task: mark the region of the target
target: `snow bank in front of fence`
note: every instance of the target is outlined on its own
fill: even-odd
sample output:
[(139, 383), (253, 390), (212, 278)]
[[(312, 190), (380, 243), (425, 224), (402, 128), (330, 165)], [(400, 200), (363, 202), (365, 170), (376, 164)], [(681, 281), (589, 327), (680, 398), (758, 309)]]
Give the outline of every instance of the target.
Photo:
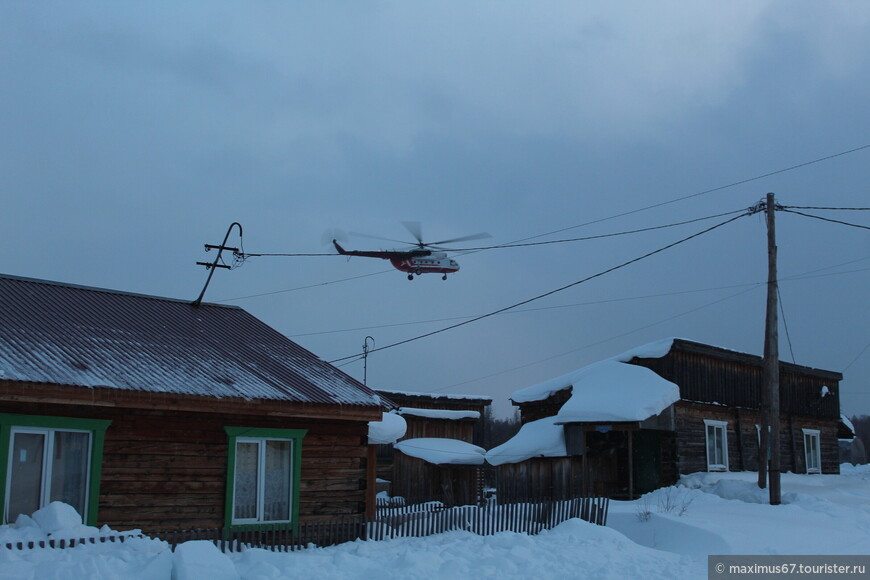
[(173, 580), (239, 580), (239, 575), (229, 557), (223, 553), (210, 541), (199, 540), (186, 542), (176, 547), (175, 554)]
[(99, 528), (83, 525), (82, 518), (72, 506), (56, 501), (43, 508), (34, 512), (32, 516), (19, 515), (14, 524), (0, 526), (0, 545), (66, 539), (98, 538), (104, 536), (136, 535), (140, 534), (140, 530), (134, 530), (126, 532), (117, 532), (105, 526)]
[[(140, 537), (140, 531), (117, 532), (106, 526), (99, 528), (83, 525), (81, 517), (72, 506), (59, 502), (53, 502), (30, 516), (20, 515), (14, 524), (0, 526), (0, 576), (4, 580), (58, 580), (72, 578), (94, 580), (123, 578), (127, 580), (167, 580), (171, 577), (173, 561), (172, 552), (164, 541)], [(96, 543), (79, 544), (72, 548), (26, 547), (30, 543), (48, 542), (52, 540), (79, 540), (93, 538)], [(107, 538), (126, 536), (125, 541), (101, 542)], [(6, 549), (6, 544), (22, 544), (25, 549)]]
[(410, 580), (488, 578), (527, 580), (533, 578), (686, 578), (697, 576), (697, 569), (689, 559), (636, 545), (615, 530), (574, 519), (534, 536), (509, 532), (480, 536), (464, 531), (455, 531), (422, 538), (381, 541), (359, 541), (328, 548), (315, 548), (289, 554), (274, 553), (262, 550), (250, 550), (231, 556), (242, 580), (309, 578), (323, 578), (349, 580)]

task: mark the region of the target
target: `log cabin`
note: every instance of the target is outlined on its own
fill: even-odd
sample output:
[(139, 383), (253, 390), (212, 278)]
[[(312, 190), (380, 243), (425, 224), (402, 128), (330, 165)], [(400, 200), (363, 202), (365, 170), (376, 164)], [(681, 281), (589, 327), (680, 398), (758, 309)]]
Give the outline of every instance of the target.
[(243, 529), (288, 525), (302, 521), (364, 514), (366, 490), (366, 449), (368, 422), (382, 417), (382, 398), (356, 380), (312, 354), (239, 307), (156, 297), (0, 274), (0, 523), (9, 523), (56, 500), (75, 506), (86, 524), (156, 532), (177, 529), (228, 527)]
[[(603, 495), (616, 498), (632, 498), (657, 488), (675, 483), (681, 475), (701, 471), (729, 471), (758, 470), (760, 456), (761, 392), (763, 384), (763, 359), (757, 356), (682, 339), (669, 339), (645, 346), (514, 393), (511, 400), (520, 409), (523, 426), (514, 441), (489, 451), (487, 459), (498, 466), (497, 486), (500, 497)], [(797, 473), (838, 473), (839, 384), (842, 374), (780, 361), (780, 469)]]

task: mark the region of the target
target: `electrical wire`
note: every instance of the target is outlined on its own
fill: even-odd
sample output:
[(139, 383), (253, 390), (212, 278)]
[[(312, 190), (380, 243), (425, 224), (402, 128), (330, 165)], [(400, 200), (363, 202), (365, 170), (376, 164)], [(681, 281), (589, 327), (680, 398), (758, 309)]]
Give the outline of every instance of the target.
[(668, 205), (689, 199), (706, 195), (752, 182), (805, 167), (864, 150), (870, 149), (870, 143), (855, 148), (794, 165), (781, 169), (734, 182), (726, 185), (720, 186), (651, 205), (583, 223), (521, 239), (515, 242), (521, 242), (599, 223)]
[[(513, 367), (487, 375), (467, 380), (436, 389), (427, 389), (427, 392), (441, 392), (468, 384), (491, 378), (547, 362), (630, 335), (685, 316), (740, 296), (767, 284), (767, 281), (714, 288), (679, 292), (675, 293), (613, 300), (618, 301), (639, 299), (695, 292), (701, 292), (713, 290), (720, 290), (751, 286), (741, 291), (669, 317), (594, 343), (589, 344), (538, 360)], [(780, 278), (777, 282), (799, 280), (866, 271), (868, 269), (862, 269), (822, 274), (817, 273), (870, 259), (870, 256), (861, 258)], [(517, 312), (524, 312), (599, 303), (608, 301), (594, 302), (523, 310)], [(843, 374), (870, 348), (869, 344), (842, 370)], [(362, 354), (359, 357), (339, 366), (344, 366), (362, 359)], [(792, 361), (796, 361), (792, 350)], [(789, 340), (790, 350), (792, 342)]]
[[(447, 327), (371, 350), (369, 353), (381, 351), (444, 332), (487, 318), (557, 293), (605, 275), (667, 250), (724, 226), (751, 214), (747, 211), (701, 231), (623, 263), (561, 287), (497, 310)], [(356, 354), (329, 361), (331, 364), (359, 356)]]
[(832, 210), (855, 211), (870, 211), (870, 207), (853, 207), (849, 208), (839, 207), (830, 207), (808, 206), (780, 206), (784, 209), (793, 209), (816, 210)]
[[(859, 353), (841, 372), (844, 373), (856, 362), (870, 349), (870, 343), (868, 343)], [(870, 393), (867, 394), (870, 395)]]
[(278, 294), (313, 288), (344, 282), (350, 281), (377, 275), (394, 272), (395, 271), (391, 269), (372, 273), (345, 278), (309, 285), (287, 289), (238, 297), (211, 301), (215, 303), (223, 303)]
[(779, 285), (776, 286), (779, 308), (788, 345), (792, 360), (792, 363), (796, 364), (796, 360), (794, 354), (792, 344), (786, 320), (783, 303), (780, 290)]
[(823, 217), (805, 213), (788, 209), (784, 207), (780, 207), (779, 209), (788, 213), (792, 213), (806, 217), (853, 227), (857, 228), (866, 229), (870, 230), (870, 226), (861, 225)]
[(429, 392), (440, 392), (467, 384), (490, 378), (546, 362), (603, 344), (669, 322), (734, 298), (755, 290), (766, 283), (760, 283), (752, 287), (672, 316), (617, 335), (554, 355), (485, 376), (472, 379), (437, 389), (426, 391)]
[(539, 242), (521, 243), (511, 243), (489, 246), (469, 248), (461, 248), (451, 249), (452, 252), (475, 252), (487, 250), (535, 246), (565, 243), (620, 236), (657, 230), (664, 229), (735, 214), (745, 212), (745, 209), (737, 210), (669, 224), (619, 232), (575, 238)]
[[(749, 287), (757, 287), (768, 282), (749, 282), (745, 283), (662, 293), (599, 300), (540, 307), (511, 310), (503, 314), (518, 314), (605, 304), (651, 299)], [(337, 329), (287, 335), (291, 338), (300, 338), (341, 333), (366, 331), (451, 321), (475, 318), (478, 314), (472, 315), (456, 316), (359, 327)], [(870, 268), (864, 268), (824, 274), (814, 274), (817, 272), (838, 267), (856, 262), (870, 259), (870, 256), (804, 273), (779, 278), (778, 282), (810, 279), (862, 272), (870, 270)]]

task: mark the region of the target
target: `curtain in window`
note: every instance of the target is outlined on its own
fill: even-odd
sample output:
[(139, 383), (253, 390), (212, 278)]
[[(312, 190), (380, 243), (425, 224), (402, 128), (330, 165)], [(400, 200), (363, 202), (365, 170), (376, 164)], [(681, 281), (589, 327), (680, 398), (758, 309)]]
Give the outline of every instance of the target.
[(266, 440), (264, 488), (264, 508), (263, 521), (285, 521), (291, 519), (290, 508), (291, 457), (292, 441)]
[(236, 444), (235, 465), (234, 502), (234, 519), (257, 519), (258, 464), (259, 446), (257, 442), (239, 442)]
[(53, 448), (51, 462), (51, 480), (49, 501), (60, 501), (68, 504), (75, 508), (84, 518), (86, 505), (90, 438), (90, 433), (78, 432), (54, 431)]
[(9, 507), (7, 518), (9, 522), (14, 522), (19, 514), (25, 514), (29, 515), (40, 508), (45, 444), (46, 435), (39, 433), (13, 433), (9, 498)]

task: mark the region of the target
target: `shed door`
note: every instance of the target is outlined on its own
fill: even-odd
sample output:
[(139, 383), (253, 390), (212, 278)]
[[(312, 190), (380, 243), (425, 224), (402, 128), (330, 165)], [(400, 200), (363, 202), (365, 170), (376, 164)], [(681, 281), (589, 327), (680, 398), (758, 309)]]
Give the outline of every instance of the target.
[(633, 433), (634, 494), (643, 494), (653, 490), (659, 486), (661, 478), (661, 432), (656, 430), (640, 430)]

